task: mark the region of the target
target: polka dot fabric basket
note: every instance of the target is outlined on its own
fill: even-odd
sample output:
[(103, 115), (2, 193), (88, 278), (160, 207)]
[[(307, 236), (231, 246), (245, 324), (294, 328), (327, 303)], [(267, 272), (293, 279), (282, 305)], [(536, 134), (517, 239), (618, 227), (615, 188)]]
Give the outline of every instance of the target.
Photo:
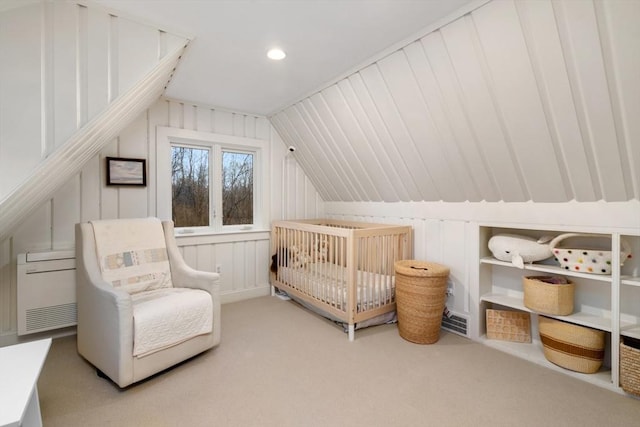
[[(567, 270), (578, 272), (607, 275), (611, 274), (612, 251), (600, 249), (574, 248), (558, 247), (562, 241), (571, 238), (595, 237), (602, 238), (605, 236), (593, 234), (565, 233), (556, 237), (548, 244), (557, 262), (559, 262), (561, 267)], [(620, 255), (620, 263), (622, 266), (626, 259), (631, 257), (630, 248), (629, 244), (621, 238), (621, 243), (622, 249)]]

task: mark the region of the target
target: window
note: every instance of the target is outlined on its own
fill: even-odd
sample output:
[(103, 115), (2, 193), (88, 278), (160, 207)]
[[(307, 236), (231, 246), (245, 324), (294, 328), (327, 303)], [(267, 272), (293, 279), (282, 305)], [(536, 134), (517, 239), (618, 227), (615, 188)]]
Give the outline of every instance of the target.
[(251, 153), (244, 153), (227, 151), (223, 151), (222, 156), (222, 219), (223, 225), (240, 225), (253, 224), (253, 171), (254, 155)]
[(172, 219), (176, 227), (210, 226), (210, 215), (209, 168), (210, 150), (206, 149), (176, 145), (171, 147)]
[(263, 190), (266, 180), (260, 163), (266, 141), (158, 127), (158, 216), (172, 219), (178, 233), (227, 231), (250, 229), (256, 227), (264, 228), (262, 210)]

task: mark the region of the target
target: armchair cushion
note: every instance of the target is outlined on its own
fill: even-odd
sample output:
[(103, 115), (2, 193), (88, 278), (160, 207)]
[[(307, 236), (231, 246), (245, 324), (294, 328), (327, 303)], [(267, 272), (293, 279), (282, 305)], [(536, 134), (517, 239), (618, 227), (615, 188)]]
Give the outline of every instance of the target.
[(115, 287), (121, 288), (131, 294), (157, 289), (172, 287), (170, 267), (161, 220), (155, 218), (141, 218), (124, 221), (116, 220), (92, 221), (96, 245), (96, 250), (103, 279)]
[(201, 290), (185, 288), (167, 288), (141, 292), (131, 295), (133, 308), (134, 326), (134, 341), (133, 356), (142, 357), (185, 341), (199, 335), (212, 332), (212, 299), (208, 292)]

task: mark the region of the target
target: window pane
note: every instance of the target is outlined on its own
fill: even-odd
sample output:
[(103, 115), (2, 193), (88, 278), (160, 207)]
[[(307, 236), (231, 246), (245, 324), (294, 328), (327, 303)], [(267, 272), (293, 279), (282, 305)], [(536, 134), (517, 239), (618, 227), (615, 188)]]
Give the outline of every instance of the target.
[(253, 224), (253, 154), (248, 153), (228, 152), (223, 152), (222, 157), (223, 169), (222, 167), (223, 183), (222, 199), (223, 217), (223, 225)]
[(172, 217), (176, 227), (209, 226), (209, 204), (209, 150), (188, 147), (172, 146)]

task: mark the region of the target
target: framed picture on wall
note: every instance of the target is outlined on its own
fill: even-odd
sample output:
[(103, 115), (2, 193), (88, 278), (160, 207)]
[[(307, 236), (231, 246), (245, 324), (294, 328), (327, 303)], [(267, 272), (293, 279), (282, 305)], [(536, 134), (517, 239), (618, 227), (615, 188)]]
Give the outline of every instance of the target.
[(107, 163), (106, 170), (107, 185), (118, 185), (141, 186), (146, 186), (146, 159), (121, 158), (115, 157), (107, 157), (106, 160)]

